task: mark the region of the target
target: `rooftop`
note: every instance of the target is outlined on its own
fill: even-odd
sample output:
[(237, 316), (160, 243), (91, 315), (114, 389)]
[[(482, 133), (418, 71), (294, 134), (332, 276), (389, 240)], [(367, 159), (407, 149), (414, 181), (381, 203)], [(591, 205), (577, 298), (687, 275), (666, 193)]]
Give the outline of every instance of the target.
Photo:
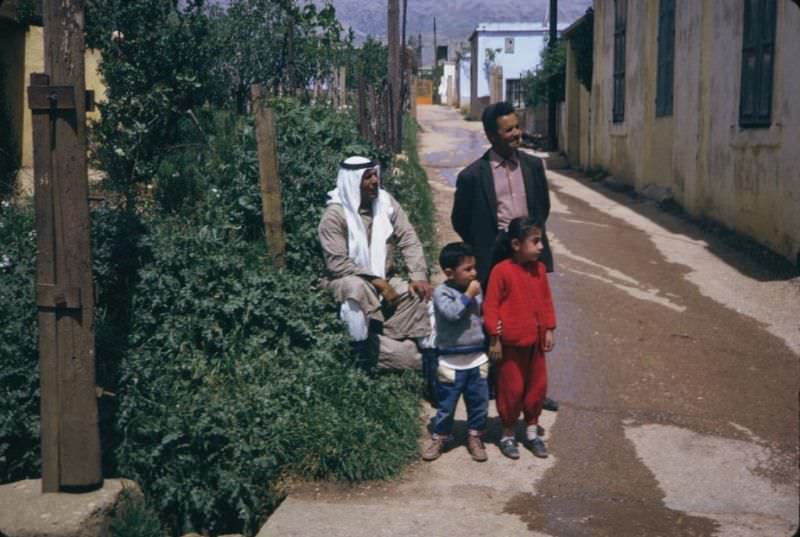
[[(547, 32), (549, 29), (549, 25), (541, 23), (529, 22), (484, 22), (477, 25), (475, 32)], [(556, 28), (561, 31), (567, 28), (570, 25), (566, 23), (559, 23)]]

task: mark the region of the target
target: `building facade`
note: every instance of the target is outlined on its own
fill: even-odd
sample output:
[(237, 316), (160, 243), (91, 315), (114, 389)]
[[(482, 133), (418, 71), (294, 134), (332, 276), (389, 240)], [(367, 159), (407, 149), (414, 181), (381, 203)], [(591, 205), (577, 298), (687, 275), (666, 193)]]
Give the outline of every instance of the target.
[(800, 71), (796, 67), (800, 52), (800, 7), (790, 0), (594, 0), (594, 66), (588, 123), (590, 127), (588, 152), (578, 151), (577, 161), (584, 167), (601, 167), (620, 180), (640, 189), (652, 184), (671, 189), (676, 200), (692, 215), (709, 218), (755, 239), (800, 265), (800, 106), (795, 102), (800, 94)]
[[(536, 23), (480, 23), (469, 38), (471, 59), (470, 68), (470, 116), (478, 119), (484, 107), (492, 102), (492, 72), (501, 77), (499, 91), (495, 91), (495, 100), (507, 100), (519, 107), (523, 107), (521, 79), (526, 72), (534, 70), (539, 65), (541, 52), (546, 45), (549, 32), (547, 25)], [(559, 25), (558, 29), (563, 30), (567, 25)]]

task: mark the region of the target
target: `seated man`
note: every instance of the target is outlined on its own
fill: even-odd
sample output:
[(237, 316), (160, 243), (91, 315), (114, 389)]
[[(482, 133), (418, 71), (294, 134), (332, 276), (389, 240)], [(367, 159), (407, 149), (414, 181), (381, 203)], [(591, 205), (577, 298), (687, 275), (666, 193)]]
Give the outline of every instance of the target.
[[(381, 189), (377, 164), (368, 158), (355, 156), (343, 161), (338, 172), (336, 189), (329, 193), (329, 200), (317, 230), (329, 279), (326, 283), (341, 304), (340, 317), (347, 325), (356, 353), (365, 358), (368, 337), (382, 335), (380, 346), (384, 353), (383, 337), (392, 340), (414, 340), (422, 352), (431, 346), (431, 323), (427, 304), (432, 295), (432, 288), (427, 279), (427, 268), (421, 244), (403, 209), (389, 193)], [(400, 248), (410, 274), (410, 285), (395, 274), (394, 247)], [(379, 367), (419, 367), (419, 355), (400, 363), (396, 360), (388, 364), (379, 360)], [(411, 346), (414, 355), (417, 349)]]

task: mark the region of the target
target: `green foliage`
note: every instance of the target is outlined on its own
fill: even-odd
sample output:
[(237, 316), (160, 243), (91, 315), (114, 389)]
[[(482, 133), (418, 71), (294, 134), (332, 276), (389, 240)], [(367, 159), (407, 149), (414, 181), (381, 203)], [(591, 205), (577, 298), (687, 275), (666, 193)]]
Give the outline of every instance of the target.
[[(317, 286), (322, 262), (315, 230), (343, 154), (364, 154), (385, 159), (358, 140), (353, 118), (325, 107), (303, 106), (289, 99), (273, 101), (279, 127), (278, 143), (288, 252), (288, 269), (274, 270), (264, 247), (255, 141), (251, 120), (223, 114), (202, 125), (214, 145), (198, 172), (202, 195), (177, 212), (156, 204), (156, 216), (138, 249), (151, 257), (140, 270), (133, 299), (131, 335), (120, 373), (121, 404), (117, 415), (118, 446), (115, 450), (120, 472), (141, 482), (172, 531), (208, 528), (214, 532), (254, 530), (262, 515), (281, 498), (277, 485), (287, 474), (313, 479), (378, 479), (396, 475), (416, 454), (418, 387), (417, 375), (369, 377), (354, 364), (331, 296)], [(397, 184), (399, 198), (412, 202), (411, 183), (400, 175)]]
[(584, 16), (585, 17), (581, 24), (574, 30), (570, 38), (571, 45), (573, 49), (575, 57), (575, 72), (577, 77), (580, 82), (587, 90), (591, 91), (593, 68), (593, 54), (594, 40), (593, 36), (594, 18), (594, 12), (592, 8), (588, 8)]
[[(213, 533), (255, 530), (263, 517), (281, 498), (280, 483), (286, 478), (362, 480), (392, 477), (417, 456), (419, 382), (416, 374), (370, 376), (358, 367), (350, 352), (332, 297), (318, 286), (321, 263), (315, 229), (342, 156), (362, 153), (387, 160), (358, 139), (353, 117), (322, 107), (302, 106), (291, 100), (273, 101), (277, 117), (289, 267), (282, 271), (273, 267), (264, 245), (252, 120), (225, 113), (198, 116), (207, 145), (195, 145), (198, 129), (177, 129), (184, 137), (173, 142), (190, 146), (199, 154), (189, 167), (186, 154), (175, 152), (164, 157), (159, 168), (189, 174), (197, 189), (173, 192), (165, 204), (160, 174), (150, 203), (142, 203), (137, 211), (105, 204), (92, 209), (93, 270), (99, 287), (96, 328), (98, 383), (118, 395), (111, 401), (101, 399), (101, 421), (106, 475), (123, 475), (139, 482), (170, 532), (207, 529)], [(0, 220), (3, 251), (0, 285), (4, 307), (0, 333), (0, 481), (38, 475), (38, 384), (33, 280), (35, 268), (32, 210), (5, 204)], [(385, 173), (386, 184), (407, 208), (427, 246), (432, 244), (431, 202), (413, 147), (413, 124), (406, 124), (408, 161), (397, 160), (398, 171)], [(144, 522), (119, 527), (153, 527)]]
[(176, 3), (170, 0), (142, 0), (135, 2), (120, 0), (88, 0), (87, 5), (87, 44), (99, 50), (102, 55), (100, 69), (106, 85), (106, 100), (98, 104), (102, 118), (92, 131), (95, 164), (108, 173), (110, 187), (126, 195), (130, 200), (135, 197), (137, 185), (148, 183), (158, 171), (161, 160), (173, 149), (172, 144), (176, 139), (180, 121), (208, 101), (218, 97), (219, 85), (214, 68), (210, 70), (216, 52), (212, 46), (210, 23), (204, 13), (202, 0)]
[(164, 537), (166, 533), (161, 526), (157, 512), (146, 504), (143, 499), (124, 489), (119, 503), (112, 516), (110, 530), (112, 537)]
[(0, 305), (0, 402), (0, 480), (4, 482), (29, 477), (38, 468), (40, 455), (39, 444), (38, 352), (34, 280), (36, 269), (34, 222), (32, 208), (24, 203), (18, 207), (4, 200), (0, 205)]
[(216, 68), (224, 82), (224, 99), (240, 113), (244, 112), (251, 85), (258, 82), (269, 88), (306, 88), (313, 79), (329, 75), (334, 66), (340, 64), (351, 47), (350, 39), (342, 39), (342, 26), (336, 18), (333, 4), (325, 4), (320, 10), (312, 3), (301, 5), (291, 1), (277, 2), (266, 0), (232, 0), (226, 9), (218, 8), (211, 10), (211, 19), (214, 30), (213, 34), (217, 55)]
[(546, 47), (542, 50), (540, 63), (534, 72), (528, 72), (522, 78), (522, 90), (526, 107), (532, 107), (549, 102), (550, 90), (550, 81), (555, 82), (552, 95), (556, 102), (562, 102), (565, 97), (565, 85), (566, 51), (564, 41), (558, 41), (554, 47)]
[(361, 47), (352, 50), (350, 57), (350, 62), (349, 69), (356, 76), (348, 76), (348, 86), (352, 89), (356, 89), (360, 77), (369, 86), (380, 87), (387, 78), (388, 68), (388, 49), (386, 45), (371, 36), (367, 36)]

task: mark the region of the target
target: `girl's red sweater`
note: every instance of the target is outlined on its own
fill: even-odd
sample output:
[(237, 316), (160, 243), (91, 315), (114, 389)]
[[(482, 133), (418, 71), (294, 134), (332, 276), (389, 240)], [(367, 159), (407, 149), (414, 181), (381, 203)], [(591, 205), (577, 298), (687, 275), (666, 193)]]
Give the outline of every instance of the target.
[(506, 259), (495, 266), (491, 271), (484, 301), (484, 324), (489, 335), (496, 336), (498, 320), (502, 320), (502, 333), (501, 340), (504, 345), (519, 347), (528, 347), (536, 344), (543, 329), (556, 329), (556, 318), (550, 289), (544, 264), (538, 261), (527, 267)]

